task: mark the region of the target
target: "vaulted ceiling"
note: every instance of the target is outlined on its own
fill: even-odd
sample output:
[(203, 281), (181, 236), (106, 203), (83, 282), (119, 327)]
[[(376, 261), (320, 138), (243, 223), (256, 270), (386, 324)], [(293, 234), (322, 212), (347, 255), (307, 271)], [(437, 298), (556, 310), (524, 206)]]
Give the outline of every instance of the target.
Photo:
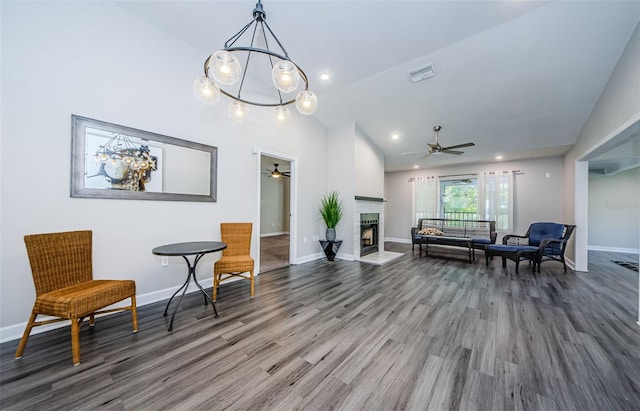
[[(386, 172), (455, 164), (495, 161), (495, 155), (502, 155), (503, 161), (562, 154), (575, 142), (640, 18), (640, 1), (337, 1), (291, 1), (265, 0), (263, 4), (269, 24), (287, 50), (292, 60), (304, 69), (319, 100), (319, 107), (313, 118), (330, 128), (352, 120), (384, 152)], [(255, 1), (117, 1), (121, 7), (182, 39), (201, 51), (203, 61), (251, 19)], [(476, 146), (462, 149), (464, 154), (421, 157), (435, 138), (432, 128), (441, 124), (440, 144), (447, 146), (474, 141)], [(409, 81), (408, 72), (428, 64), (433, 66), (435, 76), (417, 83)], [(320, 73), (330, 73), (329, 81), (320, 80)], [(194, 68), (194, 76), (200, 74), (199, 66)], [(211, 109), (226, 110), (225, 104)], [(390, 137), (398, 133), (397, 141)]]

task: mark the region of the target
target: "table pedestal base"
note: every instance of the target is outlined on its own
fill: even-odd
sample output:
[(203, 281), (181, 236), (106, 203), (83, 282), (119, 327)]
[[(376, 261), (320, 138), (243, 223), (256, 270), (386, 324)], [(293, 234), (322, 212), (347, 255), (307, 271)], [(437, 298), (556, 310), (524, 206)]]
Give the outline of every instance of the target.
[(218, 314), (214, 303), (210, 296), (204, 291), (203, 287), (199, 284), (195, 275), (197, 263), (204, 254), (197, 254), (192, 265), (186, 256), (182, 256), (186, 262), (188, 267), (188, 274), (185, 283), (172, 295), (167, 304), (163, 315), (167, 317), (169, 306), (176, 295), (182, 290), (182, 293), (173, 311), (168, 331), (172, 331), (172, 328), (175, 316), (179, 306), (191, 280), (192, 279), (204, 296), (204, 304), (206, 305), (210, 302), (214, 310), (215, 318), (218, 318)]

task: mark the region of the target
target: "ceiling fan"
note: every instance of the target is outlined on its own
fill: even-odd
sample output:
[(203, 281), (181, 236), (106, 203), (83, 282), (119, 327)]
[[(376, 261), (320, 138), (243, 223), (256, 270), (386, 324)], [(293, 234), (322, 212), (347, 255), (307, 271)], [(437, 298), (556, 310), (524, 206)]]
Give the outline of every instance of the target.
[[(433, 129), (436, 135), (435, 143), (429, 143), (427, 144), (429, 148), (427, 153), (419, 158), (424, 158), (433, 155), (440, 155), (444, 153), (448, 154), (459, 155), (464, 154), (464, 152), (454, 150), (459, 148), (475, 146), (476, 145), (472, 142), (445, 147), (439, 144), (438, 138), (438, 134), (442, 127), (437, 124)], [(411, 154), (416, 152), (401, 153), (404, 154)]]
[(279, 164), (278, 163), (274, 163), (274, 170), (266, 169), (267, 173), (262, 173), (270, 175), (268, 176), (274, 178), (286, 177), (290, 177), (290, 172), (288, 171), (280, 172), (278, 169)]

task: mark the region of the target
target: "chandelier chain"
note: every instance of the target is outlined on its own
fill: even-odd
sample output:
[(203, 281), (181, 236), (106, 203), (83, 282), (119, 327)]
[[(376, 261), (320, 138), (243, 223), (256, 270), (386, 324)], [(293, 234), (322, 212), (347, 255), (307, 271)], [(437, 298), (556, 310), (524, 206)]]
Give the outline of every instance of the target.
[[(269, 27), (265, 20), (261, 20), (260, 22), (262, 25), (262, 31), (265, 43), (266, 49), (270, 50), (268, 41), (264, 27), (266, 25), (268, 29)], [(273, 60), (273, 56), (269, 54), (268, 56), (270, 63), (271, 68), (273, 69), (274, 65)], [(282, 96), (280, 90), (276, 89), (279, 98), (279, 102), (282, 104), (283, 101)], [(279, 44), (278, 40), (275, 36), (271, 31), (270, 28), (269, 30), (278, 43)], [(286, 50), (283, 49), (286, 57), (288, 58), (288, 55), (286, 54)]]
[[(243, 69), (242, 77), (238, 92), (238, 100), (242, 99), (241, 98), (241, 93), (244, 83), (247, 72), (246, 68), (244, 71)], [(257, 23), (254, 28), (250, 45), (250, 48), (253, 48), (254, 44), (254, 41), (257, 29)], [(251, 52), (250, 50), (247, 54), (247, 58), (246, 60), (245, 67), (248, 68), (249, 66), (249, 61), (251, 56)]]
[(252, 20), (247, 24), (237, 33), (230, 38), (225, 42), (225, 48), (228, 48), (232, 46), (247, 30), (254, 22), (256, 20)]

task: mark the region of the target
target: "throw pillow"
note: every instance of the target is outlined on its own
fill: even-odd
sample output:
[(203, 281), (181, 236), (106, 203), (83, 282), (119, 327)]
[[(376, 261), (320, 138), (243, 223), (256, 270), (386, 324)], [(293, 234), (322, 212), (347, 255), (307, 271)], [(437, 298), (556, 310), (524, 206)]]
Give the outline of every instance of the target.
[(441, 231), (437, 229), (433, 228), (425, 228), (421, 230), (418, 233), (422, 235), (432, 235), (441, 236), (445, 234)]

